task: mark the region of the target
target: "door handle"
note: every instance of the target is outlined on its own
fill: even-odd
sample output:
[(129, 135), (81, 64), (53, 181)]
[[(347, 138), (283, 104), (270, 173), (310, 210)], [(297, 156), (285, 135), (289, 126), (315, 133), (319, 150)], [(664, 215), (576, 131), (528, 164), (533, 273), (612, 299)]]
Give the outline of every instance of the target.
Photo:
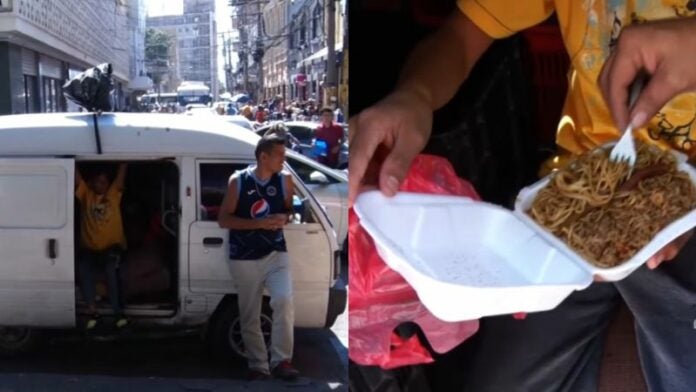
[(50, 259), (56, 259), (57, 257), (57, 253), (56, 246), (57, 242), (56, 239), (49, 239), (48, 246), (48, 254)]
[(223, 239), (219, 237), (205, 237), (203, 240), (203, 244), (207, 246), (220, 245), (224, 244), (223, 243)]
[(310, 230), (312, 231), (306, 231), (306, 234), (310, 235), (314, 235), (319, 234), (319, 231), (315, 230)]

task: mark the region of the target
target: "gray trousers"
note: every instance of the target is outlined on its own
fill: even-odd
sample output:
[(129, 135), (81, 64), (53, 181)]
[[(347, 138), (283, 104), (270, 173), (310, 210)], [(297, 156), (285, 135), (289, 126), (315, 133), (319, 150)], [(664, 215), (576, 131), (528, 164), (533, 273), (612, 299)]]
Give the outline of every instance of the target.
[(696, 392), (696, 236), (693, 236), (674, 261), (664, 262), (655, 271), (643, 266), (622, 281), (613, 283), (595, 283), (586, 289), (573, 294), (552, 311), (528, 314), (526, 320), (515, 320), (510, 316), (491, 317), (483, 319), (465, 391), (535, 392), (540, 391), (596, 391), (606, 328), (622, 298), (634, 316), (638, 349), (644, 375), (649, 391), (662, 392)]
[(270, 304), (273, 314), (273, 321), (271, 337), (271, 354), (270, 369), (278, 363), (292, 358), (294, 333), (294, 313), (291, 276), (288, 252), (274, 252), (264, 258), (257, 260), (230, 260), (231, 270), (236, 287), (240, 317), (241, 330), (249, 368), (269, 374), (269, 365), (266, 345), (264, 341), (260, 323), (260, 318), (262, 307), (262, 297), (265, 288), (271, 296)]

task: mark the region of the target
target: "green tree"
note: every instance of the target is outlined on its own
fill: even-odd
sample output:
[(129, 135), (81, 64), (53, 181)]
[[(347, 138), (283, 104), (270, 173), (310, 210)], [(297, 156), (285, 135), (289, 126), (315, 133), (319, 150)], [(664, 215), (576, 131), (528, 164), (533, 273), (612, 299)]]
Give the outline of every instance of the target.
[(167, 73), (169, 69), (168, 65), (169, 55), (169, 51), (172, 43), (172, 39), (169, 35), (162, 31), (150, 28), (146, 30), (145, 39), (145, 57), (149, 75), (152, 79), (155, 85), (159, 88), (163, 75)]

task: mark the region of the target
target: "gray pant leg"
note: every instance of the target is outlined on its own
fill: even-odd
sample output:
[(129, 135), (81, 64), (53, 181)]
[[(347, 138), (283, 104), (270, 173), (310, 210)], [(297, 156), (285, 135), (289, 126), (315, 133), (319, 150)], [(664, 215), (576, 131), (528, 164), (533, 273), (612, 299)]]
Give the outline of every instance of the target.
[(663, 263), (659, 268), (650, 271), (645, 265), (626, 278), (615, 285), (635, 317), (635, 323), (639, 352), (644, 375), (649, 391), (688, 392), (696, 390), (696, 235), (685, 246), (674, 261)]
[(617, 306), (619, 297), (615, 287), (607, 283), (595, 283), (586, 289), (572, 294), (558, 307), (549, 311), (528, 314), (526, 320), (516, 320), (508, 315), (482, 319), (473, 362), (468, 374), (466, 391), (513, 392), (580, 391), (596, 391), (606, 328)]
[(273, 321), (271, 341), (271, 355), (270, 368), (273, 369), (280, 361), (288, 361), (292, 360), (294, 339), (294, 310), (292, 284), (291, 274), (289, 262), (289, 257), (287, 252), (275, 252), (273, 257), (266, 266), (265, 286), (270, 295), (270, 304), (273, 314)]
[(239, 310), (241, 331), (244, 344), (249, 368), (260, 372), (269, 373), (269, 366), (266, 346), (261, 328), (260, 317), (262, 304), (264, 271), (262, 267), (265, 260), (230, 260), (230, 266), (237, 291), (237, 298)]

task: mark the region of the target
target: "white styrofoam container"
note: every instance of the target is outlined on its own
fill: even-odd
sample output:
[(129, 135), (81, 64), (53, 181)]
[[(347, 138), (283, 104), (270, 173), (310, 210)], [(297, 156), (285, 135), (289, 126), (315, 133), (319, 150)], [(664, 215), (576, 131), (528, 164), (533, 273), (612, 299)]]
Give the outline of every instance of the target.
[[(531, 206), (537, 193), (551, 180), (547, 177), (530, 186), (523, 189), (519, 192), (515, 205), (515, 215), (542, 237), (552, 246), (565, 254), (573, 261), (591, 274), (601, 277), (604, 281), (617, 281), (622, 279), (638, 268), (657, 252), (682, 234), (696, 226), (696, 208), (671, 223), (656, 234), (651, 241), (647, 244), (630, 259), (619, 265), (611, 268), (603, 268), (595, 266), (586, 260), (563, 241), (535, 222), (526, 212)], [(675, 153), (678, 163), (677, 169), (687, 173), (696, 185), (696, 171), (687, 161), (684, 155)]]
[(548, 310), (554, 308), (573, 291), (588, 286), (592, 280), (591, 275), (570, 260), (568, 256), (556, 250), (508, 210), (490, 204), (473, 202), (466, 198), (401, 193), (390, 199), (376, 191), (360, 194), (354, 209), (361, 220), (361, 224), (374, 240), (379, 254), (391, 268), (400, 273), (415, 290), (423, 304), (437, 317), (445, 321), (471, 320), (490, 315)]
[[(616, 267), (605, 269), (596, 267), (586, 261), (562, 241), (534, 222), (525, 212), (531, 204), (537, 192), (549, 181), (547, 177), (519, 192), (514, 212), (494, 205), (461, 197), (408, 193), (400, 193), (390, 199), (375, 190), (361, 194), (356, 201), (355, 210), (361, 220), (361, 224), (374, 240), (380, 256), (414, 288), (423, 304), (437, 317), (445, 321), (463, 321), (492, 315), (549, 310), (555, 307), (574, 291), (587, 287), (596, 274), (608, 281), (620, 280), (642, 265), (651, 256), (664, 246), (696, 225), (696, 209), (662, 229), (641, 251), (628, 261)], [(682, 157), (678, 169), (686, 171), (696, 183), (696, 172)]]

